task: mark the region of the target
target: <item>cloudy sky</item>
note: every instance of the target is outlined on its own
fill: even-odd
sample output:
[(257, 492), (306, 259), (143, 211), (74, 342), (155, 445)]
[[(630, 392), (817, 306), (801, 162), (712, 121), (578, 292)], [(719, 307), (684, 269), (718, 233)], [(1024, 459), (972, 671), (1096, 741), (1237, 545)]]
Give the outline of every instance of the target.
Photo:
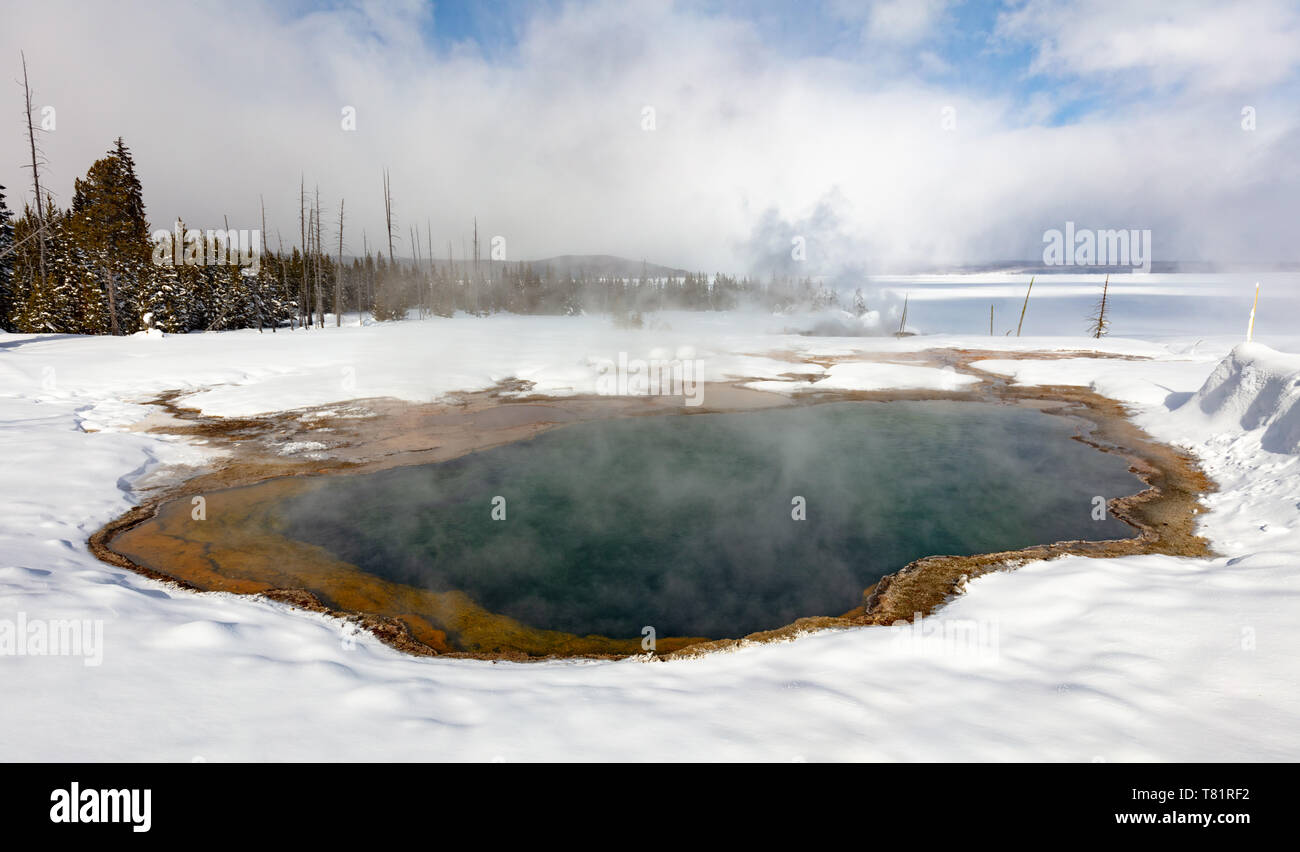
[[(297, 241), (298, 177), (319, 190), (331, 223), (346, 198), (348, 252), (377, 241), (383, 227), (382, 170), (391, 170), (402, 254), (410, 251), (409, 227), (431, 228), (439, 256), (468, 236), (475, 215), (484, 238), (503, 235), (510, 260), (569, 253), (607, 253), (706, 270), (744, 271), (788, 255), (792, 236), (806, 236), (810, 269), (853, 265), (884, 272), (915, 265), (1041, 257), (1044, 231), (1074, 220), (1082, 228), (1151, 228), (1155, 259), (1300, 260), (1300, 4), (1297, 0), (1010, 2), (927, 0), (825, 0), (819, 3), (639, 2), (514, 3), (382, 2), (65, 3), (0, 0), (0, 117), (0, 177), (15, 208), (29, 193), (19, 51), (25, 50), (38, 108), (52, 106), (56, 124), (43, 138), (46, 181), (62, 205), (71, 199), (73, 180), (121, 134), (135, 153), (152, 221), (165, 228), (179, 214), (193, 227), (258, 227), (259, 195), (265, 198), (271, 243)], [(356, 130), (343, 129), (343, 110), (355, 108)]]

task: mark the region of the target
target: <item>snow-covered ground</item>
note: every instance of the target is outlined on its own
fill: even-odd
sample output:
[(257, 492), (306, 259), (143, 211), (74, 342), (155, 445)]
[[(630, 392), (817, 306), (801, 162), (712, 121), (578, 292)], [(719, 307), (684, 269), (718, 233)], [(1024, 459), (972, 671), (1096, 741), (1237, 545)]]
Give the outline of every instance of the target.
[[(615, 330), (605, 318), (461, 318), (262, 334), (252, 331), (167, 337), (103, 338), (0, 335), (0, 652), (5, 625), (82, 618), (102, 623), (102, 656), (0, 655), (0, 760), (648, 759), (881, 760), (1300, 760), (1300, 460), (1299, 358), (1300, 339), (1276, 337), (1233, 351), (1232, 337), (1109, 338), (946, 336), (827, 338), (781, 334), (787, 319), (752, 315), (668, 314), (639, 330)], [(1132, 404), (1138, 422), (1159, 438), (1188, 444), (1220, 484), (1201, 523), (1219, 558), (1062, 558), (976, 579), (966, 593), (917, 626), (829, 632), (682, 661), (500, 663), (408, 658), (370, 638), (344, 634), (338, 622), (261, 599), (179, 591), (94, 560), (85, 544), (90, 533), (134, 504), (132, 485), (163, 464), (200, 460), (210, 449), (129, 428), (152, 411), (139, 402), (162, 390), (192, 388), (189, 404), (226, 417), (382, 395), (422, 401), (515, 377), (533, 380), (539, 393), (591, 393), (603, 359), (699, 357), (709, 379), (746, 378), (776, 389), (816, 374), (833, 387), (957, 387), (962, 377), (913, 363), (916, 350), (948, 346), (1008, 350), (1099, 350), (1152, 356), (1151, 362), (1076, 357), (1049, 361), (986, 360), (979, 365), (1026, 383), (1078, 383)], [(899, 364), (799, 364), (778, 357), (850, 356), (857, 352), (896, 353)]]

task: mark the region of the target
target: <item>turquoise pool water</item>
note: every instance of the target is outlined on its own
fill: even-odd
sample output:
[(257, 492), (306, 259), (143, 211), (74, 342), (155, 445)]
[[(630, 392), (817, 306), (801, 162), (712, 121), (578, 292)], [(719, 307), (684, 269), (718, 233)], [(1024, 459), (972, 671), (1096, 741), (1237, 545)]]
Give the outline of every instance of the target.
[[(318, 488), (283, 502), (276, 510), (288, 536), (317, 545), (383, 579), (440, 591), (463, 590), (482, 606), (538, 628), (629, 638), (651, 625), (660, 636), (737, 637), (813, 615), (839, 615), (860, 604), (864, 588), (920, 556), (998, 551), (1059, 540), (1125, 538), (1135, 533), (1116, 519), (1093, 520), (1093, 498), (1132, 494), (1144, 488), (1123, 459), (1073, 441), (1074, 422), (1025, 408), (988, 403), (895, 401), (834, 403), (746, 413), (646, 417), (578, 424), (444, 463), (324, 479)], [(806, 520), (793, 519), (795, 497), (804, 499)]]

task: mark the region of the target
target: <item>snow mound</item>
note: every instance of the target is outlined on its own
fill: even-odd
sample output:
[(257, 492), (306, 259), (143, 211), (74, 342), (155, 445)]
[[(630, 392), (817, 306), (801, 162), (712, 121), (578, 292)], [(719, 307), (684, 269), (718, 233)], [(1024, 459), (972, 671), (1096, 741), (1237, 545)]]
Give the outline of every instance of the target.
[(233, 622), (221, 622), (210, 620), (196, 620), (165, 629), (156, 637), (155, 646), (177, 649), (208, 650), (236, 647), (241, 631), (240, 625)]
[(1201, 388), (1177, 410), (1185, 425), (1199, 432), (1202, 440), (1218, 433), (1239, 431), (1258, 432), (1261, 450), (1282, 454), (1300, 454), (1300, 355), (1281, 353), (1261, 344), (1243, 343), (1235, 347), (1214, 370)]
[(938, 368), (902, 363), (846, 362), (832, 365), (824, 378), (814, 384), (815, 389), (876, 391), (900, 388), (912, 388), (942, 390), (956, 390), (965, 385), (978, 383), (978, 378), (958, 373), (951, 367)]

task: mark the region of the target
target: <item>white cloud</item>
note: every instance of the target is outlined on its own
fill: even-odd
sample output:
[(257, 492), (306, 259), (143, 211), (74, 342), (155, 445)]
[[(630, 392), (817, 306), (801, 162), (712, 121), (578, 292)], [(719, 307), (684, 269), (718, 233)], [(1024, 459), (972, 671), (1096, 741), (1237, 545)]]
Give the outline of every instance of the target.
[[(518, 51), (495, 65), (469, 45), (435, 51), (420, 35), (428, 14), (421, 5), (346, 4), (296, 19), (266, 3), (239, 0), (221, 15), (175, 3), (72, 7), (53, 2), (9, 7), (0, 40), (0, 59), (18, 77), (18, 49), (26, 47), (39, 103), (58, 105), (59, 128), (46, 137), (50, 184), (66, 204), (73, 181), (121, 134), (136, 153), (152, 219), (167, 224), (178, 213), (195, 226), (258, 226), (258, 194), (264, 194), (272, 227), (296, 242), (298, 178), (319, 186), (327, 210), (347, 197), (349, 250), (360, 251), (363, 226), (372, 247), (380, 241), (382, 168), (392, 170), (401, 253), (408, 253), (408, 228), (429, 222), (440, 256), (450, 240), (457, 255), (476, 215), (483, 236), (505, 235), (512, 259), (562, 253), (610, 253), (709, 270), (740, 268), (764, 221), (809, 222), (826, 198), (840, 199), (830, 244), (837, 256), (866, 255), (864, 267), (1036, 256), (1043, 231), (1070, 219), (1090, 227), (1152, 227), (1157, 258), (1195, 257), (1205, 249), (1236, 257), (1294, 257), (1296, 117), (1281, 94), (1265, 91), (1257, 99), (1259, 131), (1242, 132), (1235, 104), (1164, 99), (1057, 128), (1039, 124), (1049, 107), (939, 88), (902, 77), (864, 83), (861, 69), (843, 60), (780, 57), (745, 22), (653, 3), (575, 6), (522, 23)], [(7, 95), (9, 129), (0, 134), (0, 179), (15, 196), (26, 184), (19, 90)], [(1218, 59), (1218, 78), (1247, 77), (1257, 61), (1245, 53), (1238, 66)], [(342, 106), (357, 107), (358, 131), (340, 130)], [(1056, 38), (1051, 49), (1066, 56), (1081, 48)], [(944, 106), (955, 108), (955, 129), (940, 126)], [(641, 129), (646, 106), (655, 109), (656, 130)], [(897, 37), (917, 30), (896, 22)]]
[(1300, 7), (1288, 0), (1255, 0), (1246, 3), (1217, 0), (1185, 0), (1176, 4), (1136, 3), (1126, 0), (1083, 0), (1077, 3), (1060, 0), (1030, 0), (1001, 15), (999, 30), (1008, 37), (1031, 40), (1039, 44), (1034, 67), (1037, 72), (1095, 74), (1140, 70), (1146, 82), (1163, 88), (1183, 84), (1199, 91), (1259, 90), (1290, 78), (1300, 66)]
[(872, 40), (906, 44), (913, 44), (930, 34), (948, 5), (947, 0), (878, 0), (870, 6), (866, 31), (866, 36)]

